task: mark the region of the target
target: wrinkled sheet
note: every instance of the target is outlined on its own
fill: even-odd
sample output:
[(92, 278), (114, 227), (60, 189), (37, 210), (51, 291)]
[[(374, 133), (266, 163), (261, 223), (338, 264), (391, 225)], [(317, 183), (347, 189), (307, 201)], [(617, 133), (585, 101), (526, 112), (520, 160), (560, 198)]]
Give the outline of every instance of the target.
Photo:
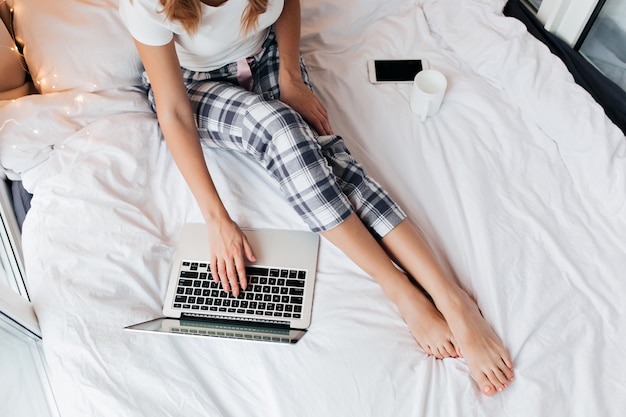
[[(141, 92), (133, 88), (91, 92), (69, 91), (29, 97), (0, 105), (0, 163), (35, 195), (22, 234), (30, 291), (43, 334), (43, 346), (61, 416), (76, 416), (534, 416), (619, 416), (626, 408), (626, 314), (622, 303), (626, 298), (626, 169), (624, 137), (547, 49), (526, 33), (521, 23), (501, 15), (502, 1), (475, 0), (408, 2), (353, 22), (315, 18), (328, 3), (304, 0), (302, 47), (316, 89), (328, 108), (333, 126), (368, 171), (391, 192), (424, 234), (444, 264), (452, 268), (508, 348), (515, 362), (516, 379), (505, 392), (488, 399), (479, 393), (462, 359), (437, 360), (421, 352), (394, 305), (385, 297), (379, 286), (329, 242), (321, 240), (312, 324), (306, 336), (294, 346), (213, 339), (180, 338), (124, 332), (122, 327), (160, 316), (171, 258), (182, 223), (202, 219), (160, 136), (156, 122)], [(306, 229), (266, 174), (239, 154), (206, 149), (205, 156), (227, 209), (242, 226)], [(366, 75), (368, 58), (422, 56), (448, 77), (448, 90), (439, 113), (423, 123), (409, 111), (409, 85), (371, 85)]]

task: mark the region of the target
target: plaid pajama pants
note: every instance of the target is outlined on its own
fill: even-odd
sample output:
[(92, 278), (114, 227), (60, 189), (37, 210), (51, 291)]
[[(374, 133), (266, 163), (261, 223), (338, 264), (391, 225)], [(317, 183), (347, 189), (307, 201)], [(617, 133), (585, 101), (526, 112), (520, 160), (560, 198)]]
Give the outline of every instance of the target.
[[(254, 56), (247, 60), (252, 74), (251, 92), (240, 86), (237, 79), (237, 62), (209, 72), (200, 72), (183, 69), (183, 77), (195, 114), (199, 135), (205, 145), (244, 152), (264, 167), (277, 182), (288, 201), (313, 232), (317, 232), (331, 229), (355, 212), (374, 236), (379, 239), (384, 236), (406, 217), (404, 213), (375, 180), (367, 176), (360, 164), (352, 157), (340, 136), (335, 135), (319, 136), (302, 118), (298, 113), (279, 100), (278, 71), (278, 49), (273, 31), (271, 31), (261, 50)], [(311, 87), (304, 63), (301, 59), (301, 71), (306, 84)], [(154, 108), (153, 93), (149, 90), (150, 100)], [(149, 88), (149, 80), (144, 76), (145, 85)]]

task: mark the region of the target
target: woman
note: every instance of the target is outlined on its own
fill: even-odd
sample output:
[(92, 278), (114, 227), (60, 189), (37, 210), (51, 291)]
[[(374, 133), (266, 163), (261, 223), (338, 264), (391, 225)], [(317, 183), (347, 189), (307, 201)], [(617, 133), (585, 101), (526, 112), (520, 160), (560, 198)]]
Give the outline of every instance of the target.
[[(420, 235), (401, 210), (349, 154), (341, 138), (333, 134), (326, 110), (309, 86), (306, 70), (300, 58), (300, 5), (298, 0), (121, 0), (120, 12), (135, 42), (145, 68), (144, 78), (165, 139), (176, 163), (198, 203), (206, 223), (212, 252), (211, 269), (225, 290), (236, 294), (247, 285), (244, 272), (244, 259), (255, 260), (253, 251), (237, 224), (229, 217), (214, 186), (203, 156), (199, 137), (209, 145), (243, 151), (262, 164), (279, 183), (285, 196), (311, 229), (319, 232), (340, 249), (380, 284), (386, 295), (397, 304), (415, 339), (426, 352), (440, 358), (463, 356), (483, 393), (491, 395), (506, 388), (513, 379), (512, 362), (502, 343), (481, 315), (477, 306), (452, 278), (445, 275)], [(394, 261), (415, 278), (433, 298), (436, 308), (393, 262)]]

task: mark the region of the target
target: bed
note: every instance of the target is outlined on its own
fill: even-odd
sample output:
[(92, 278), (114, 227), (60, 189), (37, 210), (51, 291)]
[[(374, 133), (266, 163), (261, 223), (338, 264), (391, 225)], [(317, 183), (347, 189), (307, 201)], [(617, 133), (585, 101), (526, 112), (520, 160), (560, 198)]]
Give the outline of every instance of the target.
[[(116, 15), (117, 0), (12, 0), (17, 34), (39, 94), (0, 103), (0, 163), (3, 171), (33, 194), (22, 235), (28, 287), (43, 334), (43, 347), (56, 400), (62, 416), (536, 416), (621, 416), (626, 408), (626, 151), (624, 135), (585, 91), (576, 85), (563, 64), (525, 30), (520, 21), (502, 16), (503, 0), (302, 0), (302, 51), (317, 91), (331, 113), (331, 122), (372, 176), (387, 188), (421, 230), (444, 266), (453, 270), (511, 352), (517, 377), (505, 392), (486, 398), (473, 382), (463, 359), (436, 360), (419, 349), (395, 306), (384, 295), (379, 286), (329, 242), (321, 239), (312, 323), (307, 334), (294, 346), (207, 338), (180, 338), (123, 331), (123, 327), (160, 316), (173, 251), (183, 223), (201, 221), (200, 213), (174, 165), (140, 85), (141, 65), (130, 38)], [(263, 171), (238, 154), (206, 149), (204, 153), (225, 204), (241, 227), (307, 229)], [(374, 85), (368, 81), (367, 59), (378, 58), (424, 57), (449, 80), (441, 111), (423, 122), (409, 110), (410, 84)]]

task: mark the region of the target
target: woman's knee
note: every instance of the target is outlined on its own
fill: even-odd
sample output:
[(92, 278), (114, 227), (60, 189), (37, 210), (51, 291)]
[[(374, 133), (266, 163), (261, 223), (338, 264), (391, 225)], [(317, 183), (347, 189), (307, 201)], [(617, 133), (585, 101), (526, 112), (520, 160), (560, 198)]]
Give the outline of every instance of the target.
[(265, 146), (274, 146), (285, 147), (287, 142), (290, 148), (308, 148), (312, 147), (319, 148), (317, 141), (317, 135), (298, 113), (287, 105), (277, 100), (266, 100), (262, 97), (257, 97), (248, 107), (243, 122), (243, 136), (256, 137), (265, 142)]

